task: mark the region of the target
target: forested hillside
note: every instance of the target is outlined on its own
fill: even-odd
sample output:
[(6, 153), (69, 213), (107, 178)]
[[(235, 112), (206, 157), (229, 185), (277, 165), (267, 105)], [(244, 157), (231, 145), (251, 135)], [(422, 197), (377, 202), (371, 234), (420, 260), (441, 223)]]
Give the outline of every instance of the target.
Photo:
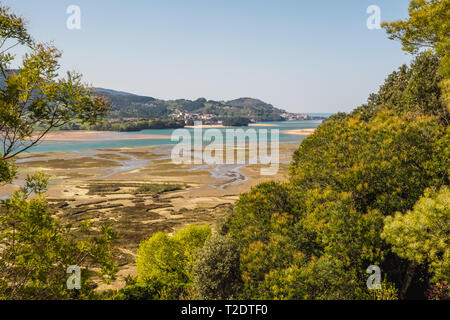
[(61, 129), (71, 130), (136, 131), (147, 129), (181, 128), (187, 125), (193, 125), (195, 121), (201, 121), (206, 124), (246, 125), (251, 122), (264, 121), (284, 121), (286, 112), (262, 101), (250, 98), (243, 98), (230, 101), (214, 101), (201, 98), (194, 101), (182, 99), (176, 100), (162, 100), (108, 89), (94, 88), (95, 92), (111, 103), (111, 107), (105, 117), (95, 125), (89, 125), (78, 122), (72, 122), (66, 125)]
[(191, 116), (192, 118), (204, 116), (208, 120), (214, 118), (219, 120), (236, 117), (244, 117), (258, 121), (278, 121), (283, 120), (281, 116), (285, 111), (274, 107), (258, 99), (244, 98), (228, 101), (216, 101), (200, 98), (194, 101), (182, 99), (176, 100), (163, 100), (104, 89), (97, 88), (96, 91), (111, 101), (113, 106), (109, 112), (108, 117), (113, 118), (148, 118), (146, 119), (178, 117), (182, 118)]

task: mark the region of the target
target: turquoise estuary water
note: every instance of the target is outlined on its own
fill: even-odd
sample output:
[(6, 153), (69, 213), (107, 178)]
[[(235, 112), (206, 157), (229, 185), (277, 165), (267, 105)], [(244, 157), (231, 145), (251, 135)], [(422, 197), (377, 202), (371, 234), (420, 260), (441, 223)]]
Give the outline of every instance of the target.
[[(158, 130), (143, 130), (138, 132), (114, 133), (115, 137), (120, 136), (120, 140), (109, 139), (105, 138), (100, 140), (84, 141), (45, 141), (34, 147), (28, 150), (29, 153), (38, 152), (72, 152), (84, 150), (117, 148), (130, 147), (143, 147), (175, 144), (179, 141), (172, 141), (170, 138), (175, 130), (171, 129)], [(267, 122), (266, 122), (254, 127), (236, 127), (230, 129), (241, 129), (245, 131), (251, 129), (258, 131), (267, 129), (270, 137), (270, 130), (279, 129), (279, 139), (280, 143), (299, 143), (306, 137), (284, 133), (285, 131), (303, 129), (309, 129), (318, 127), (323, 122), (320, 120), (308, 120), (304, 121)], [(139, 135), (151, 136), (153, 135), (159, 137), (164, 136), (169, 138), (162, 139), (158, 138), (152, 139), (134, 139)], [(193, 137), (194, 135), (194, 129), (187, 129)], [(224, 132), (227, 128), (213, 128)], [(203, 128), (203, 134), (210, 129), (208, 128)], [(128, 135), (131, 139), (126, 139)]]

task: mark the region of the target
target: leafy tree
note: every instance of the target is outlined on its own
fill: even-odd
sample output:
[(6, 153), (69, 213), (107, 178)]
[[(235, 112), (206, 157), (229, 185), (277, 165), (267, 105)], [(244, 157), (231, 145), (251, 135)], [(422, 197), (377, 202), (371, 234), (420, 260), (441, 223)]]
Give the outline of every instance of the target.
[[(0, 153), (0, 162), (3, 173), (1, 182), (9, 182), (13, 174), (4, 174), (10, 165), (8, 161), (18, 154), (37, 144), (51, 130), (76, 119), (93, 124), (99, 116), (104, 115), (109, 106), (102, 97), (97, 95), (81, 82), (81, 75), (70, 71), (65, 78), (58, 78), (60, 51), (51, 45), (34, 41), (28, 32), (23, 19), (10, 12), (9, 8), (0, 5), (0, 46), (2, 50), (0, 54), (0, 138), (4, 141), (3, 149)], [(10, 50), (19, 45), (28, 50), (18, 68), (14, 70), (10, 67), (17, 57)], [(37, 127), (41, 128), (38, 132)]]
[(367, 300), (397, 300), (399, 299), (398, 295), (398, 291), (396, 287), (391, 283), (385, 280), (381, 283), (381, 288), (379, 289), (372, 290), (368, 290), (367, 297), (364, 298)]
[[(170, 292), (167, 289), (167, 284), (165, 287), (162, 282), (154, 281), (151, 285), (147, 284), (134, 284), (128, 285), (124, 288), (120, 290), (117, 294), (113, 296), (113, 300), (135, 300), (139, 301), (148, 300), (158, 300), (166, 298), (167, 299), (173, 299)], [(166, 292), (169, 295), (165, 295)]]
[[(349, 193), (356, 210), (362, 214), (376, 210), (387, 217), (397, 211), (404, 212), (410, 210), (426, 189), (431, 186), (440, 187), (448, 184), (449, 135), (448, 128), (441, 125), (433, 118), (427, 117), (396, 116), (386, 111), (381, 111), (369, 122), (361, 121), (359, 116), (345, 118), (339, 121), (334, 121), (323, 124), (315, 134), (304, 141), (294, 156), (294, 163), (292, 169), (292, 183), (306, 189), (317, 188), (322, 190), (328, 186), (336, 191)], [(410, 274), (410, 265), (405, 261), (399, 261), (389, 251), (386, 245), (379, 243), (378, 249), (386, 253), (382, 264), (383, 270), (389, 270), (389, 280), (401, 289), (400, 296), (404, 298), (410, 285), (407, 278), (411, 278), (413, 288), (418, 288), (428, 281), (426, 276), (420, 276), (423, 268), (419, 267), (414, 277), (404, 277), (404, 274)]]
[[(48, 178), (41, 174), (28, 177), (26, 186), (14, 193), (11, 198), (3, 201), (0, 205), (0, 245), (2, 249), (0, 253), (0, 299), (70, 299), (93, 298), (95, 285), (91, 280), (93, 273), (93, 268), (100, 269), (95, 274), (105, 280), (114, 279), (117, 268), (113, 258), (112, 247), (115, 236), (115, 232), (107, 225), (101, 227), (101, 231), (94, 234), (91, 228), (87, 222), (77, 231), (71, 225), (63, 226), (53, 216), (43, 194), (46, 189)], [(82, 281), (81, 290), (70, 291), (66, 286), (67, 275), (66, 270), (70, 265), (75, 265), (81, 268)], [(35, 194), (34, 198), (29, 200), (30, 194)]]
[(443, 282), (435, 285), (431, 285), (429, 289), (427, 290), (426, 295), (428, 300), (448, 300), (450, 296), (450, 285), (448, 281)]
[[(89, 223), (85, 223), (79, 228), (64, 226), (52, 215), (50, 208), (43, 194), (47, 185), (47, 178), (41, 175), (27, 178), (26, 186), (16, 192), (8, 199), (0, 203), (0, 299), (55, 299), (88, 298), (93, 296), (94, 283), (90, 280), (92, 267), (99, 271), (97, 275), (107, 280), (113, 278), (116, 271), (116, 266), (113, 260), (112, 245), (115, 234), (109, 226), (100, 226), (100, 232), (94, 232)], [(0, 139), (3, 143), (0, 152), (0, 183), (10, 183), (16, 176), (16, 169), (13, 162), (15, 156), (35, 145), (50, 131), (76, 119), (83, 123), (94, 123), (98, 117), (105, 113), (109, 104), (81, 83), (81, 75), (76, 73), (68, 73), (66, 78), (58, 78), (60, 52), (52, 45), (36, 42), (28, 32), (23, 18), (17, 16), (6, 7), (0, 6)], [(67, 269), (69, 265), (78, 265), (82, 270), (82, 286), (80, 291), (70, 291), (66, 289)], [(11, 50), (21, 45), (27, 52), (16, 70), (10, 69), (16, 58)]]
[(413, 53), (417, 53), (422, 48), (428, 48), (436, 50), (436, 52), (447, 56), (450, 49), (450, 2), (447, 0), (411, 0), (409, 8), (409, 14), (410, 16), (408, 20), (399, 20), (381, 25), (386, 29), (390, 39), (400, 40), (403, 46), (403, 50)]
[[(381, 25), (386, 29), (390, 39), (401, 40), (404, 50), (411, 53), (416, 54), (423, 48), (432, 50), (442, 58), (440, 72), (446, 78), (442, 81), (441, 86), (444, 91), (444, 96), (447, 102), (450, 92), (448, 89), (450, 78), (450, 0), (411, 0), (409, 8), (409, 14), (410, 16), (408, 20), (399, 20)], [(450, 104), (447, 104), (450, 113)]]
[(214, 234), (211, 238), (207, 240), (203, 248), (198, 251), (196, 255), (196, 261), (193, 268), (194, 288), (195, 295), (200, 299), (212, 300), (216, 299), (221, 300), (229, 299), (237, 296), (241, 287), (241, 277), (239, 260), (240, 256), (239, 249), (229, 236)]
[(403, 214), (398, 212), (395, 216), (387, 217), (382, 235), (392, 246), (392, 251), (401, 257), (412, 261), (413, 266), (421, 264), (428, 264), (430, 272), (433, 276), (432, 281), (436, 283), (450, 279), (450, 190), (448, 186), (444, 186), (438, 191), (427, 189), (423, 197), (414, 205), (414, 209)]
[(440, 57), (428, 52), (424, 52), (417, 56), (413, 61), (409, 67), (404, 65), (389, 75), (377, 93), (371, 95), (368, 100), (367, 104), (357, 108), (351, 113), (351, 116), (361, 115), (361, 120), (368, 121), (372, 120), (381, 110), (388, 110), (394, 112), (398, 115), (407, 114), (414, 116), (430, 115), (438, 117), (444, 125), (450, 125), (450, 114), (446, 107), (441, 86), (443, 78), (439, 72)]
[[(273, 182), (263, 183), (240, 197), (229, 223), (229, 233), (240, 247), (241, 253), (240, 261), (243, 283), (242, 297), (250, 299), (374, 299), (396, 298), (396, 286), (404, 291), (409, 287), (402, 277), (408, 269), (408, 261), (396, 257), (381, 237), (384, 216), (391, 216), (393, 212), (410, 210), (428, 186), (440, 187), (448, 184), (449, 133), (447, 127), (441, 125), (435, 117), (428, 116), (398, 115), (392, 111), (381, 110), (369, 121), (362, 120), (359, 114), (353, 116), (337, 115), (328, 120), (311, 136), (304, 140), (294, 156), (289, 183), (281, 184)], [(366, 268), (373, 264), (381, 266), (383, 270), (388, 270), (386, 292), (368, 295), (365, 282), (367, 278)], [(418, 274), (413, 279), (414, 288), (420, 286), (427, 279)]]
[(379, 236), (382, 225), (382, 217), (376, 210), (362, 216), (355, 208), (349, 194), (337, 193), (330, 189), (323, 191), (318, 189), (306, 191), (291, 185), (280, 185), (272, 182), (259, 185), (249, 193), (242, 195), (230, 222), (230, 233), (241, 246), (241, 269), (244, 286), (243, 297), (255, 299), (342, 299), (361, 298), (365, 293), (365, 271), (368, 265), (380, 263), (383, 258), (382, 242)]
[[(370, 96), (367, 103), (348, 115), (339, 113), (326, 120), (313, 135), (304, 140), (294, 155), (289, 182), (281, 184), (273, 182), (261, 184), (241, 196), (226, 228), (240, 248), (240, 267), (244, 284), (241, 297), (253, 299), (392, 299), (410, 297), (414, 290), (422, 290), (414, 296), (422, 296), (432, 276), (422, 261), (434, 259), (433, 272), (447, 278), (445, 271), (447, 258), (441, 248), (448, 247), (448, 232), (441, 224), (448, 225), (446, 218), (433, 209), (433, 214), (425, 214), (423, 218), (432, 216), (433, 228), (427, 229), (420, 239), (424, 240), (437, 228), (441, 228), (436, 237), (442, 242), (430, 243), (433, 248), (416, 266), (411, 265), (410, 256), (395, 252), (409, 248), (404, 229), (395, 228), (398, 243), (390, 245), (388, 236), (382, 237), (384, 219), (388, 223), (395, 212), (405, 213), (412, 209), (427, 188), (446, 188), (449, 183), (448, 160), (450, 156), (449, 114), (444, 104), (448, 96), (443, 88), (446, 78), (446, 51), (440, 48), (448, 43), (448, 1), (432, 1), (418, 0), (411, 2), (410, 21), (385, 24), (392, 37), (404, 41), (405, 48), (418, 55), (409, 67), (405, 65), (388, 77), (379, 92)], [(384, 274), (382, 290), (368, 292), (365, 281), (367, 277), (366, 268), (373, 264), (380, 266)], [(435, 52), (417, 53), (424, 46), (431, 46)]]
[(192, 269), (195, 261), (197, 257), (197, 251), (204, 246), (205, 242), (211, 237), (212, 232), (210, 226), (198, 226), (192, 225), (180, 230), (173, 235), (172, 240), (179, 244), (182, 250), (182, 254), (185, 259), (185, 270), (187, 273), (189, 279), (192, 280)]
[(168, 233), (162, 232), (155, 233), (151, 238), (141, 243), (138, 249), (138, 256), (136, 261), (138, 273), (137, 285), (141, 287), (149, 287), (146, 290), (154, 293), (147, 299), (151, 299), (156, 296), (161, 299), (176, 299), (188, 294), (189, 289), (192, 285), (192, 270), (195, 259), (195, 252), (202, 247), (211, 234), (211, 228), (207, 226), (195, 226), (193, 225), (181, 230), (171, 237)]
[(448, 129), (440, 125), (435, 119), (428, 117), (395, 116), (390, 112), (382, 111), (370, 122), (360, 121), (359, 116), (346, 119), (342, 121), (325, 123), (311, 136), (304, 140), (300, 147), (295, 153), (291, 170), (292, 182), (305, 188), (321, 188), (329, 186), (338, 191), (351, 192), (358, 210), (365, 212), (372, 209), (378, 209), (385, 215), (390, 215), (394, 212), (410, 210), (428, 186), (439, 186), (448, 184), (449, 133)]

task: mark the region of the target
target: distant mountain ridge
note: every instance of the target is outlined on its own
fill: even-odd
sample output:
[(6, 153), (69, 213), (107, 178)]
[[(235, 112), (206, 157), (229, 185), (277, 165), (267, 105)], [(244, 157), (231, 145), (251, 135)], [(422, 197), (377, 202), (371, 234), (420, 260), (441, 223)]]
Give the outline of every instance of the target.
[(120, 91), (110, 89), (100, 88), (94, 88), (97, 93), (103, 94), (120, 95), (134, 96), (138, 96), (138, 95), (131, 93)]
[(285, 119), (281, 115), (287, 112), (275, 107), (258, 99), (246, 97), (227, 101), (206, 100), (205, 98), (200, 98), (196, 100), (181, 99), (173, 100), (164, 100), (146, 96), (142, 96), (125, 92), (102, 88), (94, 88), (98, 94), (102, 95), (112, 102), (113, 106), (109, 113), (108, 118), (134, 119), (138, 118), (145, 119), (166, 118), (190, 120), (202, 120), (215, 122), (232, 118), (247, 118), (252, 121), (280, 121)]

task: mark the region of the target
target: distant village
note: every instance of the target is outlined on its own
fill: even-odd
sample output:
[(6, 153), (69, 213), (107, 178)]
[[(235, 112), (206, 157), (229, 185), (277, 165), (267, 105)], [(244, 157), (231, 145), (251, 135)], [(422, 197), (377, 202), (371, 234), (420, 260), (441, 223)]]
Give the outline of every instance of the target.
[[(186, 122), (201, 121), (205, 124), (221, 124), (222, 120), (218, 119), (218, 116), (214, 114), (194, 113), (182, 112), (177, 110), (169, 117), (175, 120), (183, 120)], [(321, 120), (326, 119), (326, 117), (316, 116), (311, 116), (307, 114), (287, 113), (283, 113), (279, 116), (286, 121), (299, 120)], [(250, 122), (253, 123), (258, 122), (257, 120), (250, 118)]]
[(323, 117), (312, 117), (306, 114), (288, 113), (282, 113), (284, 114), (279, 115), (286, 120), (309, 120), (326, 119)]

